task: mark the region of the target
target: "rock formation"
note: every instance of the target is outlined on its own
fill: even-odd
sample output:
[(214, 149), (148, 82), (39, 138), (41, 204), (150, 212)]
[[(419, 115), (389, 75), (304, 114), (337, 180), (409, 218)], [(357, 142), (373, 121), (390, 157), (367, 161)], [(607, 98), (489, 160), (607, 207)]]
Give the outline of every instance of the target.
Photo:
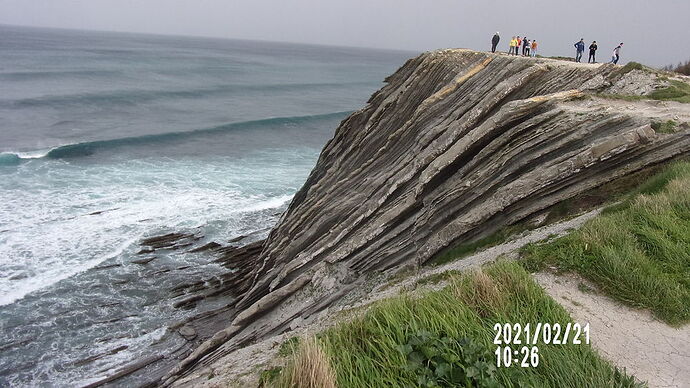
[[(653, 121), (644, 110), (630, 110), (596, 95), (624, 88), (620, 83), (629, 78), (615, 65), (590, 65), (543, 59), (513, 57), (462, 50), (444, 50), (421, 55), (405, 63), (368, 102), (366, 106), (343, 121), (321, 153), (317, 165), (263, 245), (260, 255), (245, 260), (256, 260), (240, 293), (233, 322), (184, 359), (162, 382), (169, 384), (195, 366), (210, 364), (219, 357), (250, 342), (283, 331), (321, 311), (356, 287), (361, 279), (371, 273), (410, 264), (423, 264), (453, 245), (474, 241), (609, 181), (690, 151), (690, 130), (666, 134), (656, 133), (649, 124)], [(651, 73), (640, 72), (637, 77), (645, 78), (645, 92), (664, 83)]]

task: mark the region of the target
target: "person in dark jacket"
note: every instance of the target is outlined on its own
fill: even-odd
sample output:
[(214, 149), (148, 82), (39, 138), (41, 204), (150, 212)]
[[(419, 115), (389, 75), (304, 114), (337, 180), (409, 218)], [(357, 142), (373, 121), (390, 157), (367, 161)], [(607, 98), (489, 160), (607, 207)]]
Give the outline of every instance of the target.
[(496, 49), (497, 46), (500, 40), (499, 32), (496, 32), (492, 39), (492, 53), (495, 53)]
[(522, 43), (522, 54), (523, 56), (527, 55), (529, 41), (528, 41), (527, 37), (524, 37)]
[(595, 41), (593, 41), (591, 45), (589, 47), (589, 56), (588, 63), (596, 63), (596, 52), (598, 48), (597, 42)]
[(585, 44), (583, 39), (579, 40), (581, 41), (575, 43), (574, 45), (576, 49), (576, 56), (575, 61), (577, 62), (581, 62), (581, 60), (583, 53), (585, 49)]

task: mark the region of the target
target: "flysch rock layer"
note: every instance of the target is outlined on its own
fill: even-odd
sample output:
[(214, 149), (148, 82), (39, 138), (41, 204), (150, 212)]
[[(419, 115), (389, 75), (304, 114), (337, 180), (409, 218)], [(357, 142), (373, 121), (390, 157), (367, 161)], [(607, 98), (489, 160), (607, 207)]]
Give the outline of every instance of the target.
[[(690, 152), (690, 132), (686, 129), (670, 134), (655, 133), (645, 112), (622, 109), (620, 104), (592, 103), (590, 95), (622, 87), (617, 82), (629, 82), (618, 65), (589, 65), (543, 59), (524, 58), (455, 49), (426, 53), (409, 60), (371, 97), (366, 106), (343, 121), (323, 150), (314, 169), (266, 241), (250, 276), (251, 282), (238, 302), (235, 320), (181, 361), (161, 382), (166, 386), (195, 368), (211, 365), (215, 360), (254, 341), (283, 332), (310, 319), (357, 287), (367, 275), (407, 264), (423, 264), (448, 247), (480, 238), (611, 180)], [(659, 83), (653, 73), (638, 72), (646, 75), (644, 91)]]

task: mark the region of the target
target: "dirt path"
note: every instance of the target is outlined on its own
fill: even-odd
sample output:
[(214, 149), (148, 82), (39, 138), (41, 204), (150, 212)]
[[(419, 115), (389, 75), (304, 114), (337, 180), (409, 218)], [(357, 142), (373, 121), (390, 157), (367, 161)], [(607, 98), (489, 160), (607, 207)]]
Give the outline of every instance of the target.
[[(631, 310), (603, 296), (583, 292), (578, 289), (579, 279), (540, 273), (535, 276), (537, 280), (555, 300), (563, 305), (578, 322), (590, 322), (593, 344), (603, 356), (643, 380), (649, 381), (651, 387), (690, 387), (690, 326), (680, 329), (675, 329), (653, 319), (649, 313)], [(281, 344), (288, 338), (321, 331), (373, 302), (398, 295), (406, 289), (413, 289), (419, 279), (452, 270), (467, 271), (494, 261), (499, 257), (515, 258), (518, 249), (526, 244), (569, 233), (600, 213), (598, 209), (571, 219), (526, 232), (505, 243), (487, 249), (470, 256), (436, 267), (424, 267), (394, 284), (389, 283), (391, 279), (380, 278), (372, 279), (375, 284), (363, 288), (361, 292), (348, 297), (353, 303), (341, 303), (326, 310), (319, 317), (284, 334), (267, 339), (246, 347), (223, 357), (210, 368), (205, 368), (177, 381), (175, 387), (257, 387), (260, 372), (280, 364), (277, 354)], [(420, 288), (425, 289), (444, 287), (442, 282)]]
[[(347, 312), (366, 306), (376, 301), (399, 295), (405, 288), (412, 287), (422, 278), (451, 270), (466, 271), (496, 260), (499, 256), (510, 257), (516, 254), (517, 249), (531, 242), (535, 242), (554, 236), (564, 235), (577, 228), (601, 212), (597, 209), (568, 220), (545, 226), (526, 232), (507, 242), (487, 249), (470, 256), (436, 267), (422, 267), (416, 274), (411, 274), (402, 281), (391, 286), (386, 286), (386, 279), (372, 279), (378, 284), (367, 287), (359, 294), (348, 298), (357, 302), (330, 307), (317, 319), (301, 327), (295, 327), (290, 332), (264, 340), (227, 355), (222, 358), (211, 367), (200, 370), (175, 382), (174, 387), (257, 387), (260, 372), (278, 364), (276, 358), (279, 347), (286, 339), (295, 336), (302, 336), (320, 331), (349, 315)], [(444, 285), (440, 283), (426, 288), (438, 288)]]
[(555, 275), (551, 273), (537, 273), (534, 278), (552, 297), (569, 311), (574, 320), (583, 324), (590, 322), (592, 344), (602, 355), (620, 368), (624, 368), (641, 380), (647, 381), (650, 387), (690, 387), (690, 324), (680, 328), (674, 328), (653, 318), (648, 311), (631, 309), (603, 295), (581, 290), (581, 279), (574, 275)]
[(659, 121), (673, 120), (679, 124), (690, 122), (690, 104), (686, 104), (672, 101), (644, 100), (636, 101), (629, 101), (621, 99), (612, 99), (593, 96), (590, 99), (582, 101), (568, 101), (561, 104), (573, 111), (587, 113), (593, 108), (601, 107), (603, 109), (607, 109), (616, 108), (622, 112), (626, 112), (630, 114), (647, 117)]

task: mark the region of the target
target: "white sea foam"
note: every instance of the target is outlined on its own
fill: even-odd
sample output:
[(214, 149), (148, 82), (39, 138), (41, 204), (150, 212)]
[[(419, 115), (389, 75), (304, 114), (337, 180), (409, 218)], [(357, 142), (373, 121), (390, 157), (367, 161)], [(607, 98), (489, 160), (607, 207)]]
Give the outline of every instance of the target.
[[(245, 214), (283, 206), (291, 198), (296, 187), (290, 188), (290, 183), (304, 168), (290, 169), (286, 167), (275, 169), (250, 161), (231, 161), (220, 159), (214, 162), (182, 161), (136, 161), (77, 168), (66, 163), (50, 162), (50, 168), (24, 166), (0, 185), (0, 192), (5, 200), (0, 205), (0, 305), (6, 305), (34, 292), (121, 255), (124, 251), (137, 249), (136, 242), (145, 235), (200, 226), (215, 220), (231, 221)], [(256, 176), (263, 178), (256, 182)]]

